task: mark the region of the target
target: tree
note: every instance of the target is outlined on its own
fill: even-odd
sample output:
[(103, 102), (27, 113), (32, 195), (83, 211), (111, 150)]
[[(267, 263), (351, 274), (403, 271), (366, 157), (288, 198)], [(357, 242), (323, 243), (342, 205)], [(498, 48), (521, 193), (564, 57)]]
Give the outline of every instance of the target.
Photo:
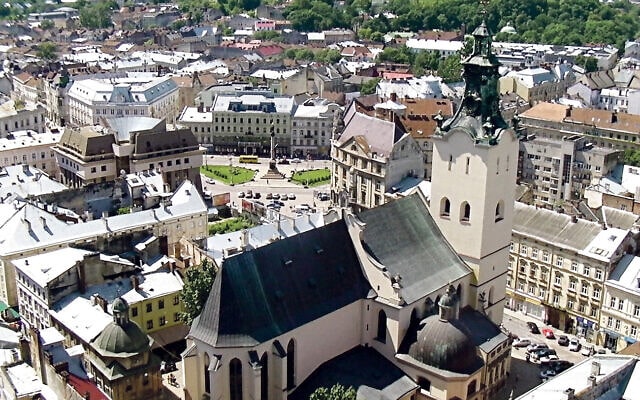
[(381, 78), (375, 78), (362, 83), (360, 90), (361, 95), (365, 95), (372, 94), (376, 92), (377, 84), (379, 83), (380, 79)]
[(54, 22), (50, 20), (43, 20), (40, 24), (40, 28), (44, 30), (48, 30), (54, 28), (55, 26)]
[(183, 303), (184, 311), (180, 316), (183, 322), (190, 325), (197, 316), (201, 313), (212, 286), (217, 272), (213, 264), (206, 260), (203, 260), (200, 266), (191, 268), (187, 270), (183, 289), (180, 296)]
[(624, 154), (623, 159), (624, 164), (629, 165), (636, 166), (640, 166), (640, 150), (625, 150)]
[(448, 57), (441, 61), (438, 67), (438, 75), (443, 78), (443, 82), (447, 83), (460, 82), (461, 80), (461, 59), (460, 54), (456, 53)]
[(58, 50), (56, 44), (49, 42), (40, 43), (36, 52), (37, 57), (43, 60), (48, 61), (52, 61), (56, 59)]
[(321, 387), (315, 390), (310, 396), (310, 400), (356, 400), (356, 392), (352, 386), (347, 388), (338, 383), (329, 388)]
[(598, 68), (597, 59), (593, 57), (578, 55), (575, 60), (575, 64), (585, 69), (585, 72), (593, 72), (598, 70)]

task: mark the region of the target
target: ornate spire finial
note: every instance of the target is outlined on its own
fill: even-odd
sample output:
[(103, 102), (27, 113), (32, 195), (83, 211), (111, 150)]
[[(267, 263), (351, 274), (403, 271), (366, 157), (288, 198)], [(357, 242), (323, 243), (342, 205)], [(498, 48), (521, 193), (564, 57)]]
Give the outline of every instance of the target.
[(480, 8), (480, 13), (483, 17), (483, 19), (486, 15), (487, 11), (487, 6), (489, 5), (490, 1), (491, 0), (479, 0)]

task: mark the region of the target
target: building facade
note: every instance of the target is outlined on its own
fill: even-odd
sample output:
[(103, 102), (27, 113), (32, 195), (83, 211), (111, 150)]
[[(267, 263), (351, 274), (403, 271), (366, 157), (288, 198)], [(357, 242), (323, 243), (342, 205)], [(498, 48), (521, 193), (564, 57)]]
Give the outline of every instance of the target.
[(0, 137), (4, 138), (11, 133), (17, 131), (31, 130), (40, 133), (45, 133), (45, 108), (38, 104), (34, 103), (25, 102), (21, 100), (10, 100), (0, 105)]
[(23, 165), (27, 165), (40, 170), (54, 177), (59, 175), (59, 170), (52, 147), (58, 143), (62, 135), (58, 133), (39, 133), (35, 131), (27, 130), (15, 131), (0, 139), (0, 166)]
[(512, 241), (510, 246), (509, 267), (507, 282), (507, 307), (527, 314), (564, 331), (584, 336), (588, 341), (597, 342), (601, 318), (600, 314), (605, 300), (605, 282), (624, 253), (634, 251), (634, 242), (629, 231), (615, 228), (605, 228), (600, 224), (537, 207), (516, 203)]
[(311, 102), (296, 106), (292, 119), (291, 140), (291, 155), (302, 159), (309, 156), (314, 157), (329, 157), (331, 148), (331, 142), (333, 131), (335, 118), (341, 111), (340, 105), (333, 103), (317, 105)]
[(69, 113), (69, 123), (76, 126), (94, 125), (100, 123), (100, 118), (115, 118), (141, 116), (141, 117), (164, 118), (171, 123), (178, 115), (178, 106), (179, 96), (177, 84), (169, 77), (156, 77), (154, 73), (127, 78), (97, 79), (89, 78), (74, 81), (69, 88), (67, 94)]

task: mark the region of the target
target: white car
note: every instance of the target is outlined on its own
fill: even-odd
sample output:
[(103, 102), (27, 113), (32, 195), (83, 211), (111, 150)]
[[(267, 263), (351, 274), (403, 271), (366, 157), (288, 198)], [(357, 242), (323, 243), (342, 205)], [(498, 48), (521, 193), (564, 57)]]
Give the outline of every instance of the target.
[(531, 339), (527, 338), (520, 338), (515, 340), (514, 341), (512, 346), (517, 348), (522, 347), (526, 347), (532, 344)]
[(584, 346), (582, 349), (581, 354), (588, 357), (595, 353), (593, 347), (589, 346)]
[(550, 354), (548, 355), (539, 359), (541, 365), (545, 365), (555, 360), (559, 360), (559, 357), (555, 354)]
[(215, 184), (216, 182), (215, 180), (211, 178), (207, 178), (205, 181), (207, 182), (205, 183), (211, 184)]
[(537, 350), (549, 348), (547, 344), (543, 343), (533, 343), (527, 347), (527, 352), (529, 353)]
[(572, 338), (569, 343), (569, 345), (568, 347), (569, 351), (573, 351), (575, 352), (580, 351), (581, 347), (581, 345), (578, 339), (574, 338)]

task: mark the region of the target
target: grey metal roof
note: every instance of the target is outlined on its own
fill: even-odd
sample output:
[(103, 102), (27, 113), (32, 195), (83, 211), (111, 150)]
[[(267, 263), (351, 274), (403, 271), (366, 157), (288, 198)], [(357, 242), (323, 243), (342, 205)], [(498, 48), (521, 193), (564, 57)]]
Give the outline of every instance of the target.
[(366, 140), (369, 146), (369, 150), (385, 156), (389, 155), (393, 149), (395, 143), (403, 137), (404, 133), (395, 123), (380, 118), (372, 117), (362, 113), (355, 112), (351, 118), (346, 123), (345, 128), (338, 141), (341, 146), (354, 136), (363, 136)]
[(194, 322), (189, 335), (214, 346), (251, 346), (264, 342), (359, 300), (364, 299), (370, 288), (363, 274), (344, 221), (340, 220), (322, 227), (290, 237), (227, 259), (223, 263), (202, 313)]
[(514, 209), (513, 231), (519, 234), (550, 243), (573, 250), (578, 251), (585, 249), (602, 230), (600, 224), (582, 219), (578, 219), (577, 222), (572, 222), (571, 216), (546, 209), (538, 208), (517, 202), (516, 201)]
[(126, 142), (132, 140), (131, 133), (140, 131), (156, 129), (165, 131), (166, 130), (164, 121), (160, 119), (147, 117), (128, 117), (124, 118), (112, 118), (106, 119), (109, 128), (115, 131), (118, 142)]
[(635, 225), (638, 220), (638, 215), (630, 212), (617, 209), (605, 206), (602, 206), (599, 213), (603, 216), (602, 220), (606, 222), (607, 226), (621, 229), (625, 230), (630, 229)]
[(471, 273), (470, 269), (460, 258), (450, 246), (438, 228), (422, 198), (417, 193), (412, 195), (360, 213), (358, 217), (366, 223), (363, 239), (365, 248), (375, 259), (386, 267), (391, 276), (400, 275), (400, 294), (406, 302), (410, 304), (432, 293), (436, 290)]
[(401, 370), (372, 348), (358, 346), (323, 364), (310, 375), (288, 398), (292, 400), (307, 400), (314, 391), (320, 387), (330, 388), (337, 383), (345, 387), (352, 387), (357, 391), (357, 400), (398, 400), (408, 393), (416, 389), (418, 385), (405, 375)]

